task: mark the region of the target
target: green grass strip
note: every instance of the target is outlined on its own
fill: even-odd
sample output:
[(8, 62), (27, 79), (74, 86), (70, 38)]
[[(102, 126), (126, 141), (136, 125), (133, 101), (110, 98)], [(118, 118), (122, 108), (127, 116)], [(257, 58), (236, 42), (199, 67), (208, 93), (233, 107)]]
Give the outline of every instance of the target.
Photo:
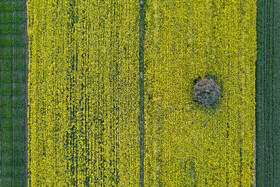
[(257, 158), (256, 159), (256, 180), (257, 186), (280, 186), (280, 156), (279, 158), (280, 150), (280, 110), (279, 106), (280, 98), (280, 74), (279, 76), (280, 65), (279, 61), (280, 57), (280, 53), (279, 49), (280, 45), (280, 28), (279, 24), (280, 20), (280, 11), (279, 13), (280, 4), (280, 0), (274, 0), (270, 1), (266, 0), (258, 0), (257, 5), (258, 9), (257, 14), (257, 35), (258, 59), (256, 65), (256, 75), (257, 79), (256, 84), (256, 142), (257, 146), (256, 151)]
[(144, 0), (140, 0), (139, 2), (140, 6), (140, 13), (139, 32), (140, 36), (139, 47), (139, 71), (140, 77), (139, 81), (140, 91), (140, 97), (139, 106), (140, 110), (139, 119), (140, 139), (140, 186), (144, 186), (144, 138), (145, 131), (144, 126), (144, 43), (145, 27), (144, 22), (145, 18), (144, 5)]

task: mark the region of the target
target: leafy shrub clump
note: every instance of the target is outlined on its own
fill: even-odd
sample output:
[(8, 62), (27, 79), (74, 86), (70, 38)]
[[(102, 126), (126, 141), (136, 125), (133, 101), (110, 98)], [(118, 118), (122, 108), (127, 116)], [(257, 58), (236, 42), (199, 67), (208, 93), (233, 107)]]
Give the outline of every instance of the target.
[(193, 98), (194, 100), (199, 102), (204, 105), (210, 105), (216, 102), (220, 94), (220, 88), (215, 82), (212, 78), (210, 79), (203, 79), (195, 84), (194, 89), (194, 93)]

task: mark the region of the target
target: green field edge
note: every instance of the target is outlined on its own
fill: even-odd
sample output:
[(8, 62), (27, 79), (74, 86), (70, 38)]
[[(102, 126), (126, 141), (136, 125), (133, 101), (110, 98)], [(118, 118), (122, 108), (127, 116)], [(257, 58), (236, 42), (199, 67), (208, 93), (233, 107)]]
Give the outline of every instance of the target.
[(280, 9), (280, 0), (257, 0), (257, 50), (258, 52), (256, 66), (256, 186), (280, 186), (280, 156), (279, 158), (280, 150), (280, 111), (279, 106), (280, 102), (280, 63), (278, 62), (280, 57), (280, 49), (279, 51), (280, 43), (280, 14), (278, 10)]
[(29, 52), (28, 47), (29, 49), (28, 41), (29, 43), (28, 30), (28, 26), (27, 9), (27, 1), (29, 0), (25, 0), (25, 17), (26, 21), (25, 26), (25, 33), (26, 51), (25, 65), (26, 75), (25, 92), (26, 97), (25, 98), (25, 102), (26, 108), (25, 106), (26, 111), (26, 115), (25, 132), (25, 141), (26, 139), (25, 146), (25, 157), (26, 155), (25, 163), (26, 161), (25, 166), (26, 170), (25, 175), (25, 186), (28, 186), (28, 151), (29, 151), (28, 146), (28, 111), (29, 107), (28, 100), (28, 84), (29, 60)]
[(0, 34), (1, 41), (0, 54), (1, 64), (0, 62), (1, 69), (0, 78), (1, 80), (0, 85), (1, 91), (0, 98), (1, 108), (0, 117), (1, 161), (1, 167), (0, 186), (26, 186), (27, 168), (27, 154), (26, 115), (26, 95), (27, 91), (26, 86), (26, 54), (27, 43), (26, 36), (26, 0), (22, 0), (18, 1), (14, 0), (0, 1), (0, 9), (1, 19), (0, 26), (1, 30)]

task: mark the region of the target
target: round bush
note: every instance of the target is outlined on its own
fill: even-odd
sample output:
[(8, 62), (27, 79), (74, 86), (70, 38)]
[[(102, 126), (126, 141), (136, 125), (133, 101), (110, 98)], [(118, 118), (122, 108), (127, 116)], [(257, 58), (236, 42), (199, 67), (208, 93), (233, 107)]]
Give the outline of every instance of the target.
[(202, 80), (196, 83), (194, 87), (194, 93), (193, 98), (194, 100), (199, 102), (204, 105), (210, 105), (216, 102), (220, 94), (220, 88), (215, 82), (213, 79), (202, 79)]

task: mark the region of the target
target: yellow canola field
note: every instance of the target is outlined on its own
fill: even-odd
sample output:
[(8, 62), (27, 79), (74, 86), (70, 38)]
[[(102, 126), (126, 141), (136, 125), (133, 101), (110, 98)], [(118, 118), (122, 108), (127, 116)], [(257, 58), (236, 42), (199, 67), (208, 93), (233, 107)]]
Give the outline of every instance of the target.
[(29, 65), (28, 88), (28, 169), (29, 173), (28, 180), (28, 186), (139, 186), (139, 128), (138, 124), (139, 106), (139, 79), (138, 75), (139, 65), (138, 57), (139, 35), (139, 3), (135, 0), (107, 0), (101, 1), (79, 0), (28, 0)]
[[(233, 0), (221, 0), (217, 1), (211, 0), (200, 1), (162, 0), (148, 1), (146, 5), (145, 61), (145, 158), (144, 163), (145, 179), (145, 186), (251, 186), (254, 182), (254, 144), (255, 122), (255, 72), (256, 50), (256, 0), (239, 1)], [(212, 107), (205, 107), (192, 100), (194, 81), (200, 76), (202, 78), (212, 76), (222, 89), (222, 96), (216, 105)]]

